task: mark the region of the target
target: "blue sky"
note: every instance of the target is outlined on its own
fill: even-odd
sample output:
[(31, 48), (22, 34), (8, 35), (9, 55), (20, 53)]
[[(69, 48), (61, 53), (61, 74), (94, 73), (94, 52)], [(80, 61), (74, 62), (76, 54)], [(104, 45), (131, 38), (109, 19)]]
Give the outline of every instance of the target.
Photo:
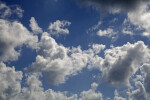
[(150, 29), (150, 12), (149, 8), (150, 4), (150, 0), (105, 0), (107, 1), (99, 0), (29, 0), (16, 0), (12, 1), (8, 0), (1, 0), (0, 3), (0, 100), (150, 100), (150, 84), (150, 44)]

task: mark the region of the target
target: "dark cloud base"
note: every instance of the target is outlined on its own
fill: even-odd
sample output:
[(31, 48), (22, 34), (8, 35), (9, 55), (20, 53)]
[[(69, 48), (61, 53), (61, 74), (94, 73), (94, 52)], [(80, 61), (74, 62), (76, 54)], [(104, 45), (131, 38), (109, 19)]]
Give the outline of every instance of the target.
[(136, 8), (142, 4), (149, 3), (149, 0), (76, 0), (78, 4), (82, 5), (82, 6), (86, 5), (87, 6), (93, 6), (97, 8), (95, 9), (101, 10), (105, 10), (103, 9), (108, 10), (110, 11), (111, 9), (111, 11), (114, 10), (126, 11), (125, 12), (127, 11), (136, 10)]

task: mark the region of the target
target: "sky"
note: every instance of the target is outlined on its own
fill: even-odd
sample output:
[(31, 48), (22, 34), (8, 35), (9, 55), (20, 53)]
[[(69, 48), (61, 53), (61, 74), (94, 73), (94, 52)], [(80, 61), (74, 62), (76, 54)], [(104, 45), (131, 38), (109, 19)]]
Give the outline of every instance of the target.
[(150, 100), (150, 25), (150, 0), (0, 0), (0, 100)]

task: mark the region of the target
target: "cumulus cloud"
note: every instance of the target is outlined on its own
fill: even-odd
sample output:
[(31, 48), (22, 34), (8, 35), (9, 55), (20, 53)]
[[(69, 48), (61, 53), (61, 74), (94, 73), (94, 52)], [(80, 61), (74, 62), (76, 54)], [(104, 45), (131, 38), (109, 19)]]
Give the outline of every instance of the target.
[(98, 36), (102, 36), (111, 37), (117, 34), (117, 32), (113, 32), (115, 31), (111, 28), (107, 28), (106, 30), (99, 30), (97, 33)]
[(126, 99), (120, 96), (117, 90), (115, 90), (114, 95), (114, 100), (126, 100)]
[(75, 0), (78, 2), (82, 5), (92, 6), (96, 8), (96, 9), (101, 11), (103, 10), (107, 10), (112, 13), (116, 13), (122, 11), (126, 11), (124, 12), (129, 11), (136, 10), (137, 7), (144, 3), (145, 4), (149, 2), (149, 0)]
[[(79, 94), (81, 95), (73, 94), (71, 96), (67, 96), (68, 92), (67, 91), (61, 92), (57, 91), (57, 92), (51, 89), (44, 90), (42, 82), (40, 80), (41, 75), (39, 73), (33, 74), (26, 74), (25, 85), (23, 86), (22, 87), (21, 82), (23, 78), (23, 73), (20, 71), (15, 71), (15, 68), (13, 67), (7, 67), (4, 63), (0, 63), (0, 100), (103, 100), (102, 98), (102, 94), (99, 92), (95, 92), (98, 85), (97, 83), (93, 83), (91, 86), (91, 89), (90, 89), (86, 91), (83, 91)], [(90, 92), (90, 96), (89, 94)]]
[(149, 50), (145, 44), (141, 41), (139, 41), (133, 44), (128, 43), (120, 47), (114, 47), (111, 49), (109, 49), (105, 50), (105, 57), (102, 63), (101, 63), (102, 68), (101, 68), (103, 76), (102, 76), (104, 81), (106, 81), (108, 83), (117, 87), (128, 86), (130, 85), (129, 80), (132, 75), (139, 69), (140, 65), (146, 62), (150, 56), (149, 55)]
[(43, 31), (42, 30), (37, 23), (34, 17), (31, 17), (30, 22), (30, 27), (34, 34), (42, 33)]
[(0, 19), (0, 61), (12, 61), (17, 60), (19, 55), (20, 55), (20, 50), (16, 50), (18, 49), (16, 48), (20, 49), (18, 48), (20, 47), (24, 44), (27, 44), (25, 45), (32, 47), (30, 48), (34, 48), (35, 46), (35, 44), (38, 40), (37, 36), (33, 36), (22, 24), (16, 21), (12, 22), (7, 21), (2, 19)]
[(140, 31), (141, 30), (144, 30), (143, 34), (141, 35), (149, 37), (150, 35), (150, 22), (148, 21), (150, 17), (150, 12), (149, 7), (150, 3), (147, 4), (144, 4), (140, 5), (136, 11), (132, 11), (128, 12), (127, 16), (128, 14), (128, 19), (130, 22), (132, 24), (138, 27)]
[(20, 85), (23, 75), (22, 77), (22, 72), (20, 71), (15, 71), (15, 68), (14, 67), (10, 68), (12, 67), (8, 67), (3, 63), (1, 61), (0, 66), (0, 100), (12, 100), (13, 97), (14, 99), (19, 92), (20, 94), (21, 88), (21, 83)]
[(66, 28), (64, 27), (72, 25), (71, 24), (71, 22), (64, 20), (63, 21), (57, 20), (56, 22), (52, 23), (51, 22), (48, 28), (48, 29), (50, 33), (50, 34), (58, 36), (62, 34), (69, 34), (69, 30)]
[(87, 91), (82, 91), (80, 95), (81, 97), (80, 96), (79, 100), (103, 100), (103, 97), (101, 93), (99, 92), (95, 92), (97, 88), (98, 84), (96, 83), (92, 83), (91, 85), (91, 89), (90, 89)]
[(0, 12), (0, 18), (6, 18), (10, 17), (10, 16), (15, 14), (16, 15), (20, 18), (23, 16), (23, 12), (24, 12), (19, 6), (15, 5), (8, 6), (4, 3), (1, 1), (0, 2), (0, 10), (1, 14)]
[(75, 75), (79, 72), (85, 67), (87, 66), (89, 60), (92, 59), (96, 58), (96, 54), (100, 52), (106, 46), (102, 45), (93, 46), (93, 49), (89, 49), (89, 50), (82, 51), (80, 47), (74, 48), (76, 47), (71, 48), (73, 49), (67, 48), (62, 45), (57, 44), (55, 40), (51, 37), (50, 37), (48, 33), (44, 32), (46, 33), (43, 33), (40, 41), (38, 44), (37, 54), (38, 54), (36, 58), (36, 62), (32, 63), (33, 64), (29, 67), (29, 71), (38, 72), (43, 72), (43, 74), (45, 77), (45, 78), (49, 83), (56, 84), (64, 83), (66, 79), (70, 76)]
[(26, 84), (25, 87), (21, 86), (21, 81), (23, 77), (21, 71), (15, 71), (15, 69), (13, 66), (12, 68), (8, 67), (3, 63), (0, 63), (0, 100), (77, 100), (77, 96), (76, 94), (69, 97), (67, 97), (65, 92), (56, 92), (51, 89), (49, 89), (45, 91), (44, 90), (42, 86), (42, 82), (39, 79), (39, 75), (37, 74), (27, 75), (26, 83), (23, 84)]
[(65, 92), (55, 92), (55, 91), (51, 89), (45, 90), (44, 89), (42, 86), (42, 83), (39, 79), (39, 75), (37, 74), (31, 74), (33, 75), (28, 75), (26, 82), (26, 84), (27, 86), (22, 88), (22, 92), (20, 92), (20, 94), (17, 98), (17, 100), (76, 100), (76, 96), (77, 98), (76, 94), (69, 97), (67, 97)]

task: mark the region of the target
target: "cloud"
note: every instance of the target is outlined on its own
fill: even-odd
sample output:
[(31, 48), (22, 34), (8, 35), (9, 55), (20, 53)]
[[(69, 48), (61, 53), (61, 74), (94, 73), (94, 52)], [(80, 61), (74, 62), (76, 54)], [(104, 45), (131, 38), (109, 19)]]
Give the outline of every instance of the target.
[(91, 85), (91, 89), (90, 89), (86, 91), (83, 91), (79, 94), (81, 95), (73, 94), (71, 96), (67, 96), (68, 92), (67, 91), (65, 92), (59, 92), (59, 91), (57, 92), (51, 89), (45, 90), (45, 91), (43, 90), (41, 81), (40, 81), (38, 76), (36, 75), (30, 75), (29, 77), (28, 75), (27, 82), (28, 87), (24, 87), (22, 90), (22, 93), (24, 94), (21, 95), (23, 99), (19, 99), (22, 100), (103, 100), (102, 98), (102, 94), (99, 92), (95, 92), (96, 89), (98, 85), (97, 83), (92, 83)]
[[(127, 94), (126, 98), (120, 96), (117, 90), (115, 90), (115, 91), (114, 95), (115, 93), (114, 100), (149, 100), (148, 97), (148, 96), (145, 89), (143, 84), (141, 82), (137, 81), (136, 83), (135, 81), (135, 85), (137, 89), (130, 91), (132, 92), (127, 92)], [(132, 88), (133, 88), (133, 87), (132, 86)]]
[(131, 99), (134, 100), (149, 100), (146, 92), (144, 87), (142, 83), (138, 81), (138, 82), (135, 83), (135, 84), (138, 89), (133, 91), (130, 93), (129, 94)]
[(49, 89), (45, 91), (43, 87), (42, 88), (42, 83), (39, 79), (39, 75), (37, 74), (30, 74), (32, 75), (28, 75), (26, 82), (26, 84), (27, 86), (22, 88), (22, 92), (20, 92), (21, 95), (16, 99), (19, 100), (76, 100), (75, 97), (76, 99), (76, 95), (75, 95), (68, 97), (67, 97), (65, 92), (55, 92), (54, 90), (50, 89)]
[(44, 32), (42, 30), (37, 23), (34, 17), (31, 17), (30, 22), (30, 27), (32, 31), (34, 34), (38, 34)]
[(144, 84), (147, 92), (149, 93), (150, 91), (150, 64), (144, 64), (141, 68), (142, 73), (145, 75), (144, 80)]
[(128, 12), (129, 11), (136, 10), (138, 6), (142, 5), (140, 4), (145, 4), (149, 2), (149, 0), (76, 0), (79, 4), (83, 5), (92, 6), (96, 8), (96, 9), (101, 11), (103, 10), (107, 10), (112, 13), (116, 13), (122, 11)]
[(103, 97), (101, 93), (99, 92), (95, 92), (97, 88), (98, 84), (96, 83), (92, 83), (91, 85), (91, 89), (90, 89), (87, 91), (83, 91), (81, 92), (79, 100), (103, 100)]
[(68, 97), (67, 97), (65, 92), (56, 92), (51, 89), (44, 91), (44, 88), (42, 87), (42, 83), (39, 79), (39, 75), (37, 74), (27, 75), (27, 78), (24, 84), (26, 84), (25, 86), (21, 86), (21, 82), (23, 77), (21, 71), (15, 71), (15, 69), (13, 66), (12, 68), (8, 67), (3, 63), (0, 63), (0, 95), (0, 100), (77, 100), (76, 97), (77, 97), (76, 94), (72, 96)]
[(145, 63), (148, 59), (150, 57), (149, 54), (149, 50), (145, 44), (141, 41), (139, 41), (133, 44), (128, 43), (120, 47), (114, 47), (111, 49), (106, 49), (105, 52), (105, 57), (102, 63), (101, 64), (102, 67), (100, 67), (102, 71), (102, 77), (104, 81), (108, 83), (117, 87), (130, 86), (129, 80), (132, 75), (134, 75), (137, 70), (138, 68), (139, 70), (140, 65)]
[(24, 44), (32, 48), (33, 48), (37, 45), (35, 45), (38, 40), (37, 36), (33, 36), (22, 24), (16, 21), (11, 22), (1, 19), (0, 20), (0, 61), (13, 61), (17, 60), (19, 55), (20, 55), (20, 51), (19, 47), (20, 47)]
[(120, 96), (117, 90), (115, 90), (114, 95), (114, 100), (126, 100), (126, 99)]
[(57, 20), (56, 22), (52, 23), (51, 22), (48, 28), (48, 29), (50, 33), (50, 34), (58, 36), (62, 34), (69, 34), (69, 30), (66, 28), (63, 27), (70, 26), (71, 24), (71, 22), (64, 20), (63, 21)]
[(140, 31), (141, 30), (144, 31), (142, 35), (145, 36), (149, 37), (150, 35), (150, 22), (148, 21), (150, 17), (150, 12), (149, 7), (150, 3), (146, 4), (143, 4), (138, 7), (139, 8), (135, 10), (137, 11), (131, 11), (127, 13), (128, 19), (130, 22), (132, 24), (138, 27)]
[(1, 14), (0, 12), (0, 18), (7, 18), (11, 16), (12, 15), (17, 15), (20, 19), (23, 15), (23, 11), (24, 12), (19, 6), (15, 5), (8, 6), (4, 3), (1, 1), (0, 2), (0, 10)]
[[(94, 83), (91, 84), (91, 89), (90, 89), (86, 91), (82, 91), (79, 95), (75, 94), (70, 95), (72, 96), (67, 96), (69, 93), (66, 91), (63, 92), (55, 91), (51, 89), (44, 90), (43, 85), (40, 79), (41, 75), (42, 74), (36, 73), (26, 74), (24, 86), (20, 84), (23, 78), (23, 73), (20, 71), (15, 71), (15, 68), (13, 67), (7, 67), (4, 63), (0, 63), (0, 99), (3, 100), (105, 100), (102, 93), (98, 91), (99, 92), (96, 92), (98, 85), (98, 84), (94, 82)], [(135, 84), (137, 88), (137, 89), (130, 92), (127, 92), (128, 96), (125, 98), (121, 97), (116, 89), (115, 92), (114, 100), (148, 100), (148, 96), (142, 83), (140, 82), (136, 82)]]
[(38, 54), (36, 58), (36, 62), (32, 63), (33, 64), (29, 67), (28, 71), (35, 72), (42, 72), (45, 77), (45, 78), (49, 83), (56, 84), (64, 83), (69, 76), (75, 75), (88, 65), (88, 61), (89, 61), (90, 65), (95, 65), (96, 62), (90, 62), (93, 59), (99, 58), (98, 61), (100, 58), (101, 57), (96, 57), (96, 54), (100, 52), (101, 50), (105, 48), (105, 46), (103, 45), (97, 45), (97, 48), (95, 44), (93, 47), (93, 49), (89, 49), (84, 51), (82, 51), (80, 47), (74, 48), (76, 47), (71, 48), (73, 49), (67, 48), (62, 45), (57, 44), (55, 40), (52, 37), (51, 38), (47, 32), (43, 33), (40, 41), (38, 44), (37, 54)]
[(117, 32), (113, 32), (115, 31), (111, 28), (107, 28), (106, 30), (99, 30), (97, 33), (98, 36), (102, 36), (111, 37), (117, 34)]
[(8, 67), (3, 63), (1, 61), (0, 66), (0, 100), (12, 100), (13, 97), (14, 99), (19, 92), (20, 94), (21, 88), (21, 82), (23, 75), (22, 77), (22, 72), (20, 71), (15, 71), (15, 67)]
[[(44, 90), (42, 82), (40, 80), (41, 75), (38, 73), (26, 74), (24, 86), (21, 83), (21, 82), (23, 78), (23, 73), (20, 71), (15, 71), (15, 68), (13, 67), (7, 67), (4, 63), (0, 63), (0, 100), (103, 100), (102, 98), (102, 94), (99, 92), (95, 92), (95, 91), (97, 88), (98, 84), (96, 83), (92, 83), (91, 87), (92, 88), (86, 91), (82, 91), (79, 96), (76, 94), (72, 94), (71, 96), (67, 96), (68, 92), (67, 91), (61, 92), (57, 91), (57, 92), (51, 89)], [(90, 96), (89, 94), (90, 92)]]

